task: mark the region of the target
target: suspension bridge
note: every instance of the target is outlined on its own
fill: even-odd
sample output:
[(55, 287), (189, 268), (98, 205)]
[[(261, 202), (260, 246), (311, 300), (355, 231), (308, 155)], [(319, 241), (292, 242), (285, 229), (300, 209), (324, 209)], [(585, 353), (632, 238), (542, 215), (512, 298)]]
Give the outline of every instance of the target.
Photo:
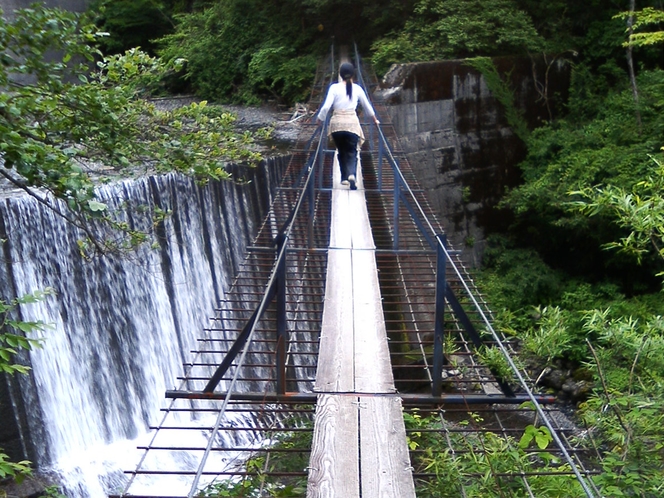
[[(127, 469), (128, 483), (116, 496), (152, 497), (151, 482), (172, 482), (175, 496), (273, 496), (409, 498), (430, 487), (441, 475), (429, 463), (437, 457), (417, 442), (426, 431), (426, 441), (437, 441), (438, 455), (452, 460), (472, 454), (485, 464), (474, 471), (459, 474), (445, 496), (471, 496), (475, 480), (490, 481), (497, 491), (495, 496), (536, 497), (543, 477), (555, 475), (570, 481), (568, 496), (601, 497), (592, 480), (592, 456), (577, 443), (578, 430), (557, 416), (553, 398), (534, 392), (535, 382), (516, 366), (512, 342), (493, 327), (491, 313), (457, 252), (448, 245), (443, 231), (404, 155), (384, 104), (373, 101), (382, 125), (362, 123), (367, 139), (361, 152), (357, 191), (341, 185), (333, 148), (328, 143), (326, 125), (306, 124), (265, 219), (247, 253), (243, 264), (186, 366), (178, 388), (165, 393), (169, 403), (134, 469)], [(336, 74), (334, 48), (328, 61), (319, 67), (310, 104), (319, 106)], [(517, 448), (526, 426), (545, 431), (550, 442), (545, 448)], [(371, 95), (377, 80), (365, 67), (356, 49), (354, 59), (359, 83)], [(524, 457), (498, 469), (488, 456), (497, 449), (490, 439), (507, 454), (522, 452)], [(174, 443), (173, 433), (205, 433), (206, 444)], [(492, 350), (501, 362), (481, 362), (479, 352)], [(416, 421), (425, 418), (436, 423), (415, 428), (404, 423), (404, 417)], [(169, 466), (163, 462), (181, 461), (185, 452), (190, 466)], [(240, 494), (246, 482), (258, 490)]]

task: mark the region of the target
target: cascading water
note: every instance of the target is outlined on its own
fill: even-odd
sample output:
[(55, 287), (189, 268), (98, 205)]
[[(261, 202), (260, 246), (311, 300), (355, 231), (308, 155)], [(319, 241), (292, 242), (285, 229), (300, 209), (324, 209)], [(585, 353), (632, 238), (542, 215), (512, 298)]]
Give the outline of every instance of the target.
[(283, 168), (284, 159), (272, 159), (252, 172), (252, 181), (242, 186), (227, 181), (201, 187), (189, 178), (171, 175), (124, 182), (99, 190), (102, 200), (123, 211), (127, 221), (136, 226), (146, 222), (155, 205), (172, 213), (163, 224), (154, 247), (143, 247), (129, 257), (109, 256), (87, 262), (79, 253), (77, 232), (60, 217), (29, 197), (11, 198), (0, 204), (0, 235), (6, 240), (4, 247), (5, 262), (0, 272), (5, 300), (51, 286), (57, 294), (43, 302), (20, 308), (22, 320), (40, 320), (52, 325), (45, 334), (44, 346), (23, 358), (32, 367), (31, 374), (10, 379), (28, 421), (21, 430), (38, 470), (55, 470), (71, 497), (104, 496), (116, 490), (126, 478), (121, 471), (130, 468), (136, 457), (136, 441), (159, 419), (159, 408), (165, 405), (164, 391), (173, 387), (187, 357), (228, 285), (259, 222), (265, 214), (273, 188)]

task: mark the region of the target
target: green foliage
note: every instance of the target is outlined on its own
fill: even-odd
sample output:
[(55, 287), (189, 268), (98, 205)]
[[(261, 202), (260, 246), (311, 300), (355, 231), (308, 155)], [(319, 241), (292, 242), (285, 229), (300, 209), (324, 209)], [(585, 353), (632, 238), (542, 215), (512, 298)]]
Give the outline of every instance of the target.
[(532, 332), (527, 335), (524, 341), (524, 350), (527, 352), (545, 360), (547, 363), (551, 363), (553, 359), (559, 359), (568, 357), (573, 340), (568, 328), (568, 320), (562, 319), (563, 312), (559, 307), (545, 308), (537, 308), (537, 314), (540, 317), (536, 326)]
[[(577, 62), (574, 66), (567, 117), (534, 131), (528, 139), (529, 154), (522, 167), (523, 184), (508, 194), (502, 206), (511, 209), (516, 218), (508, 236), (494, 239), (486, 255), (486, 265), (478, 281), (494, 308), (497, 328), (520, 339), (524, 359), (540, 371), (543, 363), (574, 370), (580, 376), (594, 375), (594, 393), (579, 407), (589, 435), (578, 443), (595, 447), (602, 474), (593, 478), (604, 496), (660, 496), (664, 490), (662, 430), (664, 407), (662, 401), (664, 353), (662, 318), (661, 282), (654, 277), (664, 271), (664, 219), (662, 215), (663, 161), (660, 150), (664, 133), (664, 92), (660, 49), (632, 40), (640, 72), (637, 79), (641, 125), (637, 125), (635, 99), (624, 69), (625, 13), (615, 17), (615, 7), (606, 2), (574, 3), (561, 0), (544, 5), (530, 0), (518, 0), (519, 5), (533, 15), (534, 24), (545, 37), (559, 36), (558, 53), (573, 49)], [(655, 25), (661, 14), (661, 10), (646, 9), (645, 17), (636, 12), (635, 29), (640, 32)], [(520, 445), (537, 445), (536, 428), (526, 428)], [(547, 20), (535, 11), (538, 6), (561, 17)], [(651, 43), (659, 38), (645, 33)]]
[(39, 497), (42, 498), (68, 498), (60, 492), (60, 489), (56, 486), (47, 486), (43, 491), (41, 496)]
[(505, 308), (516, 309), (550, 303), (559, 298), (563, 290), (563, 276), (549, 267), (533, 249), (514, 248), (508, 238), (495, 235), (490, 237), (485, 251), (483, 264), (484, 270), (481, 276), (482, 285), (492, 296), (495, 308)]
[(588, 368), (594, 372), (598, 386), (593, 396), (580, 407), (582, 416), (601, 446), (605, 449), (601, 463), (604, 473), (595, 479), (610, 496), (659, 496), (664, 488), (664, 445), (664, 401), (664, 322), (661, 316), (654, 316), (642, 322), (631, 317), (609, 318), (606, 313), (594, 311), (588, 313), (585, 318), (584, 329), (599, 337), (591, 358), (588, 362)]
[[(622, 228), (628, 229), (629, 234), (616, 241), (605, 244), (606, 249), (616, 249), (635, 256), (640, 263), (645, 255), (655, 253), (659, 258), (664, 259), (664, 198), (662, 194), (664, 190), (664, 160), (651, 156), (652, 160), (656, 166), (651, 175), (644, 180), (637, 182), (630, 191), (618, 186), (610, 185), (604, 188), (597, 187), (593, 188), (589, 187), (579, 191), (571, 192), (571, 195), (583, 198), (570, 204), (588, 217), (604, 215), (613, 220)], [(660, 277), (664, 272), (659, 272)]]
[(529, 135), (529, 131), (527, 123), (525, 120), (523, 111), (515, 106), (514, 93), (510, 87), (508, 82), (510, 78), (511, 72), (502, 77), (491, 59), (486, 57), (478, 57), (465, 60), (465, 63), (479, 71), (482, 75), (488, 87), (492, 94), (504, 108), (507, 121), (515, 135), (527, 142)]
[(319, 33), (315, 24), (306, 22), (306, 10), (295, 2), (289, 2), (288, 8), (271, 1), (254, 1), (226, 0), (214, 4), (202, 10), (176, 16), (176, 32), (161, 39), (161, 53), (167, 60), (186, 59), (186, 76), (197, 95), (214, 100), (235, 100), (254, 104), (267, 97), (282, 99), (288, 103), (302, 98), (314, 77), (316, 45), (312, 43)]
[(588, 351), (584, 340), (588, 337), (595, 340), (600, 336), (584, 328), (584, 317), (587, 310), (604, 309), (611, 320), (630, 315), (639, 320), (647, 320), (654, 315), (664, 313), (664, 304), (659, 294), (635, 296), (627, 299), (616, 284), (606, 282), (588, 283), (553, 270), (540, 259), (534, 251), (512, 248), (503, 237), (491, 237), (485, 255), (486, 266), (477, 277), (477, 281), (489, 301), (493, 303), (493, 310), (496, 315), (495, 327), (507, 335), (521, 338), (522, 354), (528, 358), (539, 358), (539, 362), (552, 363), (562, 360), (579, 363), (588, 360)]
[(592, 14), (597, 19), (596, 5), (591, 6), (587, 3), (580, 5), (568, 0), (551, 0), (544, 2), (537, 0), (515, 0), (518, 7), (529, 14), (536, 30), (546, 41), (545, 51), (552, 54), (560, 53), (575, 47), (575, 24), (588, 15), (591, 10)]
[(527, 51), (539, 51), (542, 46), (542, 42), (528, 14), (518, 8), (513, 0), (420, 0), (415, 4), (414, 15), (406, 23), (404, 29), (376, 41), (372, 47), (372, 61), (379, 72), (385, 71), (392, 63), (409, 62), (480, 56), (523, 54)]
[[(643, 319), (617, 315), (610, 309), (565, 314), (560, 308), (551, 311), (544, 309), (538, 327), (554, 329), (556, 333), (548, 338), (549, 348), (557, 348), (559, 342), (589, 338), (595, 346), (591, 350), (587, 342), (583, 348), (585, 368), (594, 375), (596, 388), (591, 397), (578, 408), (589, 433), (576, 444), (591, 445), (599, 452), (597, 464), (603, 472), (592, 478), (604, 496), (659, 496), (664, 488), (664, 400), (664, 320), (661, 315), (652, 315)], [(527, 426), (518, 441), (491, 435), (448, 434), (457, 453), (451, 453), (442, 434), (425, 429), (441, 430), (443, 422), (437, 418), (423, 418), (416, 412), (405, 416), (411, 449), (423, 449), (423, 456), (413, 462), (416, 468), (437, 475), (436, 479), (417, 487), (422, 496), (460, 496), (462, 486), (466, 496), (502, 496), (498, 490), (510, 489), (513, 495), (520, 496), (518, 484), (507, 477), (494, 478), (495, 473), (503, 472), (546, 470), (547, 466), (560, 471), (559, 462), (547, 460), (549, 454), (537, 452), (547, 449), (553, 438), (544, 427)], [(530, 482), (537, 497), (580, 496), (580, 491), (573, 487), (565, 492), (565, 486), (578, 486), (570, 477), (552, 475), (541, 481)], [(571, 354), (561, 345), (559, 354), (547, 349), (541, 354), (569, 359)], [(482, 423), (480, 420), (471, 419), (464, 424)], [(579, 344), (574, 355), (582, 350)]]
[(631, 90), (610, 91), (592, 120), (587, 120), (586, 113), (576, 114), (574, 107), (569, 117), (536, 130), (530, 136), (528, 157), (520, 166), (523, 173), (524, 184), (509, 192), (502, 205), (511, 208), (516, 216), (512, 233), (523, 243), (533, 247), (549, 261), (555, 260), (557, 265), (579, 275), (595, 278), (610, 274), (622, 279), (625, 269), (629, 268), (631, 284), (624, 280), (625, 285), (652, 285), (643, 269), (638, 269), (634, 261), (622, 254), (610, 253), (601, 250), (602, 245), (619, 240), (625, 232), (612, 218), (604, 214), (590, 218), (580, 213), (571, 202), (583, 199), (569, 195), (587, 188), (615, 186), (631, 189), (633, 185), (652, 175), (653, 166), (649, 156), (656, 153), (661, 146), (661, 137), (664, 130), (664, 114), (660, 113), (664, 102), (664, 88), (661, 71), (647, 71), (639, 75), (640, 109), (643, 123), (640, 134), (634, 118), (634, 102)]
[(15, 317), (19, 306), (35, 303), (43, 300), (54, 293), (52, 289), (47, 289), (43, 291), (35, 291), (34, 293), (19, 297), (7, 302), (0, 300), (0, 371), (8, 374), (25, 373), (30, 369), (26, 366), (12, 363), (13, 358), (21, 349), (29, 351), (36, 347), (41, 347), (41, 339), (27, 336), (36, 332), (44, 331), (48, 325), (40, 321), (30, 322), (23, 321)]
[[(183, 0), (94, 0), (89, 9), (89, 16), (98, 27), (110, 35), (99, 41), (104, 53), (120, 53), (139, 46), (150, 53), (160, 44), (167, 59), (186, 58), (188, 62), (186, 76), (194, 91), (203, 98), (214, 100), (230, 100), (253, 104), (277, 96), (280, 101), (288, 103), (301, 100), (312, 81), (314, 68), (312, 61), (328, 51), (331, 38), (340, 44), (350, 45), (355, 41), (363, 51), (374, 38), (391, 30), (402, 28), (405, 20), (412, 11), (414, 0), (368, 0), (361, 2), (346, 0), (220, 0), (215, 2)], [(257, 72), (249, 67), (256, 53), (265, 52), (260, 58), (269, 53), (268, 65)]]
[[(605, 496), (659, 496), (664, 482), (664, 455), (662, 451), (664, 406), (664, 324), (661, 294), (625, 299), (613, 285), (575, 285), (562, 279), (563, 292), (556, 301), (562, 305), (536, 308), (519, 308), (515, 304), (506, 312), (499, 312), (497, 323), (522, 339), (524, 357), (536, 357), (542, 362), (584, 365), (584, 371), (592, 373), (595, 379), (595, 389), (588, 401), (580, 405), (580, 412), (596, 447), (600, 449), (598, 464), (604, 472), (593, 479)], [(537, 443), (535, 430), (527, 428), (520, 441), (521, 445)], [(496, 288), (482, 286), (491, 302)], [(592, 444), (586, 439), (579, 444)]]
[(476, 352), (477, 353), (480, 363), (490, 369), (493, 374), (500, 380), (508, 383), (512, 381), (514, 377), (514, 372), (502, 352), (498, 347), (488, 347), (484, 346)]
[[(614, 17), (625, 20), (633, 17), (632, 29), (636, 31), (644, 27), (649, 27), (653, 26), (660, 27), (664, 20), (664, 11), (660, 5), (660, 10), (650, 7), (645, 7), (642, 11), (628, 12), (623, 12)], [(630, 34), (628, 40), (622, 46), (645, 46), (657, 44), (664, 42), (664, 30), (647, 32), (639, 32)]]
[(19, 483), (32, 473), (29, 461), (11, 462), (7, 460), (8, 456), (0, 451), (0, 479), (11, 478), (15, 479), (15, 481)]
[[(41, 339), (27, 336), (44, 330), (48, 326), (41, 321), (33, 322), (26, 322), (17, 318), (18, 307), (38, 302), (43, 300), (53, 293), (53, 289), (46, 289), (14, 299), (8, 302), (0, 300), (0, 373), (12, 375), (16, 373), (24, 374), (28, 372), (29, 367), (14, 363), (14, 357), (22, 350), (29, 351), (36, 347), (41, 347)], [(0, 450), (0, 480), (7, 478), (14, 478), (19, 484), (26, 477), (32, 474), (29, 461), (12, 462), (8, 460), (8, 456)]]
[[(318, 32), (317, 41), (320, 42), (324, 51), (329, 50), (330, 43), (352, 47), (353, 43), (357, 43), (360, 53), (364, 55), (373, 41), (378, 37), (393, 30), (403, 28), (404, 23), (411, 14), (416, 0), (364, 0), (360, 2), (353, 0), (277, 0), (283, 5), (294, 5), (298, 8), (291, 9), (301, 15), (300, 21), (302, 25), (315, 24)], [(304, 7), (303, 11), (299, 10), (300, 5)]]
[(537, 447), (541, 450), (545, 450), (553, 440), (551, 433), (546, 427), (536, 427), (533, 425), (527, 425), (521, 438), (518, 444), (519, 448), (524, 449), (530, 447), (531, 443), (534, 441)]
[(262, 48), (252, 55), (248, 69), (248, 79), (252, 92), (259, 94), (270, 93), (277, 99), (284, 97), (291, 101), (302, 101), (306, 98), (312, 79), (312, 75), (316, 68), (316, 59), (313, 55), (295, 56), (294, 51), (282, 46), (275, 48)]
[(147, 52), (154, 53), (154, 48), (153, 40), (162, 37), (174, 29), (172, 18), (173, 1), (145, 0), (94, 0), (88, 7), (88, 15), (93, 23), (102, 31), (109, 34), (100, 40), (100, 47), (105, 54), (120, 54), (130, 49), (140, 47)]
[(639, 320), (629, 316), (611, 318), (606, 311), (591, 310), (584, 315), (583, 329), (591, 336), (597, 337), (596, 343), (599, 347), (596, 358), (605, 370), (604, 375), (612, 389), (621, 392), (643, 392), (648, 395), (659, 395), (664, 386), (664, 322), (661, 316), (652, 316), (645, 320)]
[[(436, 474), (434, 479), (417, 483), (418, 497), (432, 497), (440, 498), (464, 496), (478, 498), (509, 496), (528, 496), (524, 483), (520, 477), (522, 472), (542, 472), (539, 476), (529, 477), (528, 483), (534, 496), (542, 497), (581, 496), (582, 490), (573, 476), (562, 472), (569, 469), (546, 451), (552, 440), (551, 433), (544, 427), (527, 426), (519, 440), (511, 436), (504, 437), (491, 433), (469, 433), (454, 431), (447, 432), (441, 431), (443, 422), (435, 416), (423, 417), (417, 412), (404, 414), (410, 449), (423, 449), (412, 462), (416, 472)], [(482, 424), (482, 419), (471, 416), (471, 420), (461, 421), (460, 425)], [(450, 445), (459, 451), (450, 452), (446, 438), (450, 438)]]
[[(605, 98), (599, 111), (592, 121), (579, 123), (570, 118), (539, 129), (530, 144), (529, 157), (522, 166), (527, 184), (539, 180), (538, 184), (527, 187), (542, 190), (554, 187), (553, 183), (581, 186), (604, 184), (628, 184), (639, 180), (649, 171), (648, 154), (656, 152), (660, 148), (661, 134), (664, 129), (664, 119), (660, 111), (664, 103), (664, 90), (661, 71), (644, 72), (639, 79), (644, 127), (641, 135), (635, 125), (633, 100), (630, 90), (613, 92)], [(569, 191), (574, 188), (555, 188), (550, 198), (566, 198)], [(522, 191), (513, 194), (520, 199)], [(515, 203), (515, 207), (522, 209), (521, 203)]]
[[(297, 431), (277, 431), (271, 440), (270, 448), (276, 452), (252, 456), (247, 459), (244, 464), (246, 475), (238, 479), (230, 479), (213, 483), (201, 490), (197, 496), (213, 498), (228, 497), (306, 497), (307, 479), (306, 475), (289, 477), (278, 477), (266, 474), (292, 473), (301, 472), (307, 467), (309, 460), (309, 453), (312, 442), (313, 430), (299, 430)], [(286, 426), (302, 429), (312, 429), (313, 425), (311, 420), (301, 415), (294, 415), (281, 422)], [(278, 453), (279, 450), (286, 450), (286, 453)]]
[[(101, 240), (93, 230), (91, 220), (104, 220), (106, 224), (127, 235), (129, 245), (144, 239), (144, 235), (116, 219), (106, 206), (95, 198), (94, 184), (104, 180), (97, 165), (113, 169), (113, 174), (135, 174), (139, 168), (155, 172), (176, 171), (197, 176), (201, 181), (229, 178), (224, 166), (229, 161), (256, 161), (260, 156), (253, 149), (253, 137), (250, 133), (238, 134), (233, 127), (234, 116), (204, 102), (191, 104), (172, 111), (160, 110), (146, 98), (159, 87), (164, 76), (178, 69), (182, 61), (174, 60), (167, 64), (136, 49), (101, 59), (93, 72), (87, 63), (74, 63), (75, 60), (93, 61), (100, 53), (89, 44), (99, 38), (93, 27), (80, 25), (76, 16), (59, 10), (37, 7), (18, 11), (12, 23), (0, 18), (0, 44), (4, 61), (0, 68), (0, 85), (10, 90), (0, 95), (0, 149), (6, 169), (0, 171), (5, 178), (59, 212), (84, 233), (85, 242), (93, 251), (104, 252), (116, 250), (122, 245), (110, 240)], [(63, 202), (67, 211), (43, 195), (44, 190)], [(53, 58), (46, 53), (58, 49), (61, 56)]]

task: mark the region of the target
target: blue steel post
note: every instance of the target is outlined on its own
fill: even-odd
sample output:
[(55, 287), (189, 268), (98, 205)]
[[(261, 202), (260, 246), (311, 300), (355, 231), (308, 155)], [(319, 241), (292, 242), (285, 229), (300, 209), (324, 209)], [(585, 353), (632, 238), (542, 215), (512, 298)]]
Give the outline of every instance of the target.
[[(323, 140), (326, 140), (327, 124), (329, 120), (329, 116), (328, 116), (322, 126), (319, 147), (320, 152), (316, 160), (312, 162), (311, 166), (314, 170), (310, 176), (309, 174), (309, 183), (307, 184), (308, 204), (309, 209), (308, 228), (308, 246), (310, 249), (314, 247), (314, 229), (313, 231), (315, 208), (315, 189), (316, 173), (319, 173), (319, 181), (322, 185), (323, 162), (326, 151)], [(318, 188), (322, 188), (321, 184)]]
[[(307, 185), (308, 201), (309, 212), (308, 223), (308, 245), (310, 249), (314, 247), (314, 232), (313, 228), (314, 222), (314, 215), (315, 211), (314, 207), (315, 197), (315, 174), (311, 174)], [(311, 168), (315, 168), (315, 164), (312, 164)]]
[(378, 139), (378, 163), (377, 167), (378, 173), (378, 188), (379, 192), (382, 192), (382, 175), (383, 153), (384, 147), (382, 138), (380, 135), (380, 130), (379, 128)]
[(444, 249), (446, 246), (446, 237), (443, 233), (436, 236), (437, 242), (437, 264), (436, 287), (435, 312), (434, 344), (433, 351), (432, 396), (437, 397), (442, 395), (442, 371), (444, 363), (444, 314), (445, 310), (446, 280), (446, 274), (447, 258)]
[[(276, 321), (277, 337), (276, 360), (276, 373), (277, 393), (282, 394), (286, 393), (286, 352), (288, 348), (288, 336), (286, 314), (286, 254), (285, 250), (276, 268), (277, 276), (276, 281), (277, 285), (276, 298), (277, 314)], [(283, 249), (287, 243), (287, 237), (280, 236), (277, 246), (277, 255), (281, 254)]]
[(323, 168), (323, 159), (325, 152), (324, 148), (322, 153), (317, 161), (315, 166), (317, 169), (314, 176), (312, 183), (317, 175), (317, 187), (320, 191), (323, 187), (323, 180), (324, 182), (323, 173), (324, 173)]
[[(321, 141), (319, 149), (320, 153), (319, 153), (314, 167), (318, 169), (313, 173), (317, 173), (318, 179), (318, 188), (322, 190), (324, 177), (323, 179), (324, 170), (323, 166), (324, 162), (325, 154), (328, 154), (327, 146), (329, 142), (329, 138), (327, 137), (327, 133), (330, 116), (328, 115), (325, 121), (322, 126), (321, 130), (321, 134), (319, 140)], [(315, 178), (316, 175), (311, 175)]]
[(371, 151), (375, 150), (375, 144), (374, 137), (375, 133), (374, 132), (374, 128), (375, 124), (373, 122), (369, 122), (365, 117), (365, 124), (369, 124), (369, 148)]
[(400, 196), (400, 179), (398, 167), (394, 167), (394, 198), (393, 221), (393, 250), (397, 251), (399, 244), (399, 218)]

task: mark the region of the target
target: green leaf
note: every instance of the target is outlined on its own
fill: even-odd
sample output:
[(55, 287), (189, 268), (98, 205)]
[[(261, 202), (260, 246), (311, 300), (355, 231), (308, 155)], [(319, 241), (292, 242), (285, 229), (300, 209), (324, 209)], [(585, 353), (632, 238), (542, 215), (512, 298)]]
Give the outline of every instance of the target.
[(7, 324), (14, 328), (22, 331), (26, 333), (34, 332), (43, 328), (43, 322), (26, 322), (20, 321), (8, 320)]
[(552, 440), (552, 436), (546, 427), (542, 427), (538, 429), (538, 430), (535, 436), (535, 440), (538, 447), (542, 450), (546, 449)]
[(96, 212), (101, 212), (106, 210), (108, 206), (105, 204), (97, 201), (91, 200), (89, 201), (88, 202), (88, 206), (91, 211)]

